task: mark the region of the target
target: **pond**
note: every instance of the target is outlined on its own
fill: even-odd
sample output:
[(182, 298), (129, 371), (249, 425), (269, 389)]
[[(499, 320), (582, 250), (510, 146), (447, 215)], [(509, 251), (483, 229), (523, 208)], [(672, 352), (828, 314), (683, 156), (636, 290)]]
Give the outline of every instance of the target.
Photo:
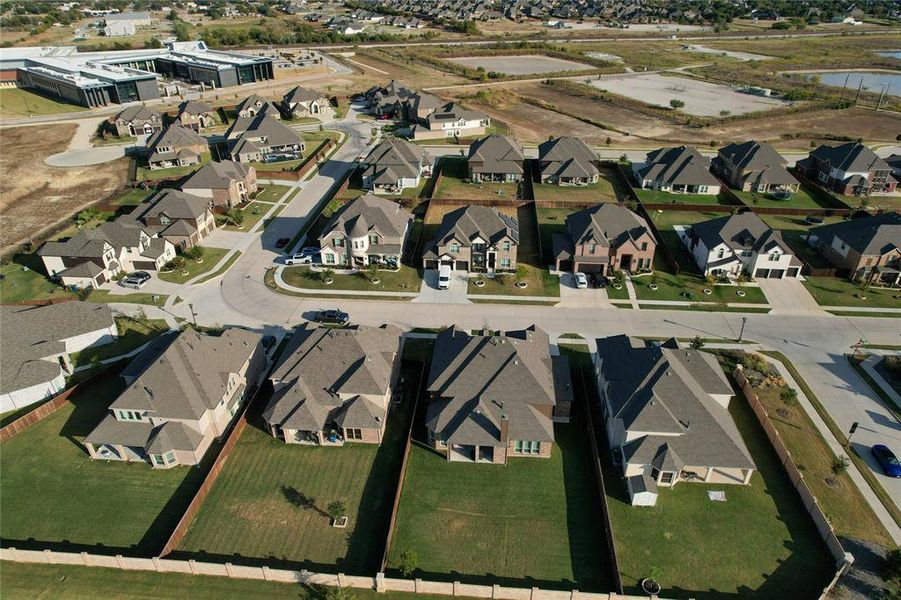
[(876, 52), (881, 56), (888, 57), (897, 59), (901, 60), (901, 50), (887, 50), (885, 51)]
[(855, 91), (862, 80), (865, 90), (875, 93), (880, 93), (884, 85), (888, 84), (887, 94), (895, 96), (901, 96), (901, 73), (854, 71), (835, 71), (837, 72), (812, 73), (804, 74), (808, 78), (817, 77), (822, 84), (837, 87), (845, 86), (847, 81), (847, 88)]

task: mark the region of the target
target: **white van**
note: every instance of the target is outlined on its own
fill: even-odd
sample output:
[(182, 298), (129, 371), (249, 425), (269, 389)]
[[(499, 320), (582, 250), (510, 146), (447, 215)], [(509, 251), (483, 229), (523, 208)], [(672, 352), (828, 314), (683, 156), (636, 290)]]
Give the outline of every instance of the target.
[(452, 271), (450, 265), (443, 264), (439, 266), (438, 275), (438, 289), (444, 290), (449, 288), (450, 284), (450, 280)]

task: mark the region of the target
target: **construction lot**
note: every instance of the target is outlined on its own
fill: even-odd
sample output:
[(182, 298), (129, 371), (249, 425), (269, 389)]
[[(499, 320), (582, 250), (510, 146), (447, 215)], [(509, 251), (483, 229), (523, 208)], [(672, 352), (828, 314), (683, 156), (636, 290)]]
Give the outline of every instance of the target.
[(486, 56), (451, 58), (450, 61), (469, 68), (503, 73), (507, 75), (524, 75), (555, 72), (588, 70), (594, 68), (589, 65), (552, 57), (537, 55), (522, 55), (518, 56)]

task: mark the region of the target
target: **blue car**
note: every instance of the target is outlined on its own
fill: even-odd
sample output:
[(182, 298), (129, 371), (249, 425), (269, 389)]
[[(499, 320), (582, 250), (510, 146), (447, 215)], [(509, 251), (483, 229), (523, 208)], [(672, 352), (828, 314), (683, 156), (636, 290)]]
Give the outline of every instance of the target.
[(871, 450), (872, 454), (882, 468), (886, 475), (897, 478), (901, 478), (901, 463), (891, 450), (883, 444), (878, 444), (873, 446)]

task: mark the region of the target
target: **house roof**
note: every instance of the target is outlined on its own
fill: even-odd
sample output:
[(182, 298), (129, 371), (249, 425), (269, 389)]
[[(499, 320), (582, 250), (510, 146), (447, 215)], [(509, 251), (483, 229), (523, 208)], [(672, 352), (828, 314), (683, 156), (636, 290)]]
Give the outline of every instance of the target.
[(861, 173), (876, 170), (891, 170), (890, 165), (862, 143), (854, 142), (849, 142), (836, 146), (821, 145), (811, 152), (811, 156), (841, 171)]
[(219, 336), (205, 335), (188, 329), (144, 350), (136, 359), (144, 368), (140, 372), (128, 371), (134, 380), (111, 404), (110, 409), (147, 411), (153, 418), (192, 420), (200, 418), (206, 411), (215, 407), (225, 394), (230, 373), (236, 373), (258, 348), (262, 335), (241, 329), (229, 327)]
[(691, 226), (689, 234), (698, 236), (710, 251), (722, 242), (735, 251), (752, 250), (758, 253), (765, 253), (776, 244), (786, 252), (794, 254), (782, 237), (781, 232), (772, 229), (755, 213), (749, 211), (734, 215), (730, 215), (704, 221)]
[(315, 101), (325, 97), (323, 93), (303, 87), (297, 86), (288, 91), (283, 97), (283, 102), (290, 104), (303, 103)]
[(115, 326), (111, 310), (107, 305), (74, 301), (42, 306), (18, 306), (6, 305), (0, 306), (0, 325), (3, 337), (3, 350), (0, 354), (0, 393), (4, 394), (50, 381), (60, 374), (62, 368), (56, 360), (49, 361), (43, 359), (66, 353), (66, 347), (63, 340)]
[(602, 203), (595, 206), (572, 213), (566, 217), (565, 230), (572, 243), (577, 244), (593, 241), (602, 247), (610, 247), (617, 248), (629, 241), (633, 241), (650, 232), (646, 220), (627, 208), (611, 203)]
[(782, 185), (794, 185), (800, 183), (785, 169), (786, 161), (770, 144), (753, 141), (748, 141), (741, 143), (732, 143), (720, 149), (716, 160), (723, 160), (728, 159), (743, 175), (743, 180), (751, 179), (759, 184)]
[[(524, 170), (524, 156), (522, 146), (513, 137), (495, 134), (478, 140), (470, 145), (468, 158), (471, 170), (478, 173), (503, 173), (522, 174)], [(473, 165), (474, 161), (482, 164)]]
[(209, 209), (209, 199), (200, 197), (175, 189), (163, 189), (156, 193), (144, 204), (128, 215), (121, 218), (133, 221), (146, 222), (147, 219), (154, 219), (166, 215), (170, 220), (192, 219), (200, 219)]
[[(437, 335), (426, 388), (433, 398), (427, 410), (426, 426), (449, 443), (493, 445), (500, 445), (502, 420), (507, 419), (510, 440), (554, 441), (553, 427), (549, 413), (559, 400), (571, 399), (571, 381), (567, 380), (568, 366), (564, 357), (552, 361), (549, 351), (549, 338), (545, 332), (533, 326), (525, 330), (496, 335), (485, 333), (473, 335), (453, 326)], [(558, 392), (564, 394), (569, 391), (568, 395), (558, 398)]]
[(185, 113), (189, 115), (196, 116), (203, 114), (212, 112), (212, 107), (208, 104), (204, 102), (196, 100), (189, 100), (182, 102), (179, 106), (179, 114)]
[(53, 256), (77, 258), (101, 258), (108, 244), (118, 253), (124, 247), (138, 247), (142, 238), (146, 233), (142, 227), (134, 223), (127, 223), (123, 221), (115, 221), (103, 223), (93, 229), (82, 229), (66, 241), (60, 242), (46, 242), (38, 251), (38, 256)]
[(338, 210), (323, 227), (320, 239), (324, 239), (337, 230), (347, 236), (359, 238), (373, 232), (378, 233), (383, 239), (383, 243), (402, 244), (404, 236), (412, 219), (412, 214), (404, 209), (396, 202), (369, 194), (365, 194), (345, 205)]
[(401, 331), (392, 325), (338, 329), (323, 328), (306, 324), (293, 334), (270, 377), (274, 386), (273, 398), (262, 414), (267, 422), (288, 429), (321, 431), (327, 421), (340, 417), (348, 423), (366, 423), (367, 425), (346, 425), (373, 427), (375, 422), (384, 422), (386, 409), (369, 401), (361, 404), (359, 395), (383, 397), (387, 394), (395, 365), (399, 359)]
[(236, 112), (239, 113), (252, 107), (261, 107), (267, 105), (268, 101), (261, 97), (255, 94), (251, 94), (251, 95), (242, 100), (236, 107)]
[(415, 178), (420, 176), (422, 166), (429, 164), (433, 158), (424, 149), (405, 140), (394, 138), (383, 140), (370, 151), (363, 163), (365, 165), (364, 176), (372, 177), (376, 183), (395, 183), (402, 178)]
[(600, 174), (596, 164), (599, 156), (584, 143), (581, 139), (569, 136), (563, 136), (546, 141), (538, 146), (541, 173), (545, 176), (570, 177), (578, 177), (587, 178)]
[(620, 419), (626, 432), (639, 432), (643, 434), (623, 447), (625, 461), (638, 464), (657, 464), (675, 467), (679, 465), (755, 469), (754, 461), (728, 411), (711, 396), (733, 394), (732, 388), (713, 355), (696, 350), (679, 348), (674, 339), (660, 345), (645, 345), (642, 340), (620, 335), (597, 340), (600, 363), (607, 384), (606, 398), (612, 418)]
[(161, 118), (160, 114), (150, 109), (143, 105), (135, 105), (127, 107), (121, 111), (115, 116), (115, 120), (130, 121), (139, 121), (160, 120)]
[(147, 147), (155, 149), (160, 146), (167, 147), (171, 147), (177, 150), (183, 148), (194, 146), (207, 146), (207, 139), (189, 128), (175, 126), (171, 126), (155, 133), (150, 136), (147, 141)]
[(701, 155), (695, 148), (687, 146), (681, 146), (670, 148), (662, 148), (647, 154), (646, 162), (636, 170), (643, 180), (659, 181), (673, 185), (704, 185), (717, 186), (721, 184), (710, 172), (710, 159)]
[(451, 121), (456, 121), (461, 119), (470, 120), (483, 120), (489, 118), (486, 114), (480, 111), (469, 109), (455, 102), (447, 102), (436, 107), (427, 117), (427, 121), (437, 123)]
[(446, 214), (443, 218), (435, 239), (439, 243), (443, 245), (453, 239), (465, 244), (470, 243), (476, 238), (480, 238), (490, 243), (496, 243), (505, 237), (509, 237), (515, 244), (519, 244), (519, 226), (517, 220), (498, 211), (497, 209), (478, 205), (470, 205), (453, 210)]
[(188, 178), (182, 185), (182, 189), (228, 189), (233, 181), (245, 180), (254, 169), (250, 166), (236, 161), (227, 160), (216, 162), (209, 162), (192, 174)]
[(228, 141), (230, 148), (234, 149), (241, 141), (250, 140), (255, 142), (264, 137), (268, 140), (264, 146), (282, 146), (304, 143), (301, 135), (278, 120), (269, 117), (265, 114), (259, 114), (253, 117), (240, 117), (236, 119), (226, 133), (225, 136)]
[(865, 255), (882, 255), (892, 250), (901, 248), (901, 214), (894, 212), (887, 212), (880, 215), (863, 217), (817, 227), (809, 231), (827, 245), (831, 245), (833, 239), (837, 238), (860, 254)]

